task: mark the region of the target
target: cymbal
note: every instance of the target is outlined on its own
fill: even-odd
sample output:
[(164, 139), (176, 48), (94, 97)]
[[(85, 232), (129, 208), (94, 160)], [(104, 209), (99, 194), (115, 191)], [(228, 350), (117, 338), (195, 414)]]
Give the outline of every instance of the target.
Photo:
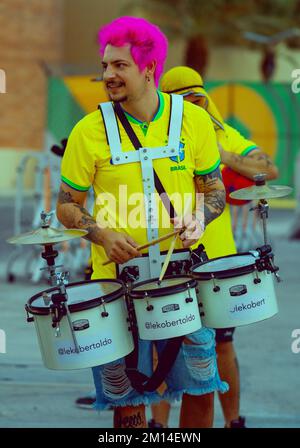
[(290, 194), (293, 190), (291, 187), (278, 185), (263, 185), (259, 186), (255, 185), (253, 186), (237, 190), (228, 195), (234, 199), (251, 200), (278, 198), (286, 196)]
[(28, 244), (38, 244), (43, 245), (50, 244), (54, 244), (70, 240), (76, 238), (82, 237), (88, 233), (86, 230), (72, 229), (60, 229), (49, 227), (42, 227), (32, 231), (16, 236), (12, 237), (7, 240), (8, 243), (13, 244), (27, 245)]

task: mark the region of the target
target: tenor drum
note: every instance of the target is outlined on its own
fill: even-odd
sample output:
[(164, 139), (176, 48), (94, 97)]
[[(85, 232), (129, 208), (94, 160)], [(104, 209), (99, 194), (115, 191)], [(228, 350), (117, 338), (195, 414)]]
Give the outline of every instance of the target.
[[(70, 326), (68, 316), (64, 312), (57, 326), (53, 326), (53, 317), (55, 313), (53, 306), (53, 299), (59, 291), (58, 287), (51, 288), (30, 298), (25, 307), (28, 314), (32, 314), (35, 327), (44, 364), (48, 368), (58, 370), (80, 369), (108, 363), (129, 354), (134, 348), (133, 338), (128, 323), (128, 316), (123, 283), (117, 280), (107, 279), (69, 284), (65, 286), (67, 294), (67, 301), (70, 319), (73, 329), (73, 335)], [(73, 336), (74, 334), (77, 342), (77, 350), (75, 345)]]
[(167, 339), (192, 333), (201, 328), (201, 323), (198, 306), (196, 292), (196, 286), (197, 282), (189, 276), (174, 276), (166, 277), (158, 286), (158, 279), (154, 279), (138, 283), (134, 287), (129, 294), (134, 306), (140, 339), (153, 340)]
[(277, 314), (278, 309), (273, 280), (273, 273), (267, 270), (259, 270), (258, 259), (252, 253), (246, 253), (217, 258), (192, 267), (192, 275), (198, 282), (197, 293), (200, 310), (201, 319), (204, 326), (214, 328), (223, 328), (241, 326), (261, 321), (269, 318)]

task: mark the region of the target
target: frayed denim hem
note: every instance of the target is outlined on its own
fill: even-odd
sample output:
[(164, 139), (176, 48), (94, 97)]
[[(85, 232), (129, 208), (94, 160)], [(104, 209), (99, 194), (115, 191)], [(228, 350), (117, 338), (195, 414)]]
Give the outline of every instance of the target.
[(94, 405), (94, 409), (98, 410), (98, 411), (111, 409), (116, 407), (137, 406), (144, 404), (145, 406), (160, 402), (164, 398), (159, 394), (155, 392), (150, 395), (140, 395), (136, 397), (132, 398), (125, 398), (116, 402), (96, 402)]
[(167, 390), (161, 398), (162, 400), (166, 400), (170, 402), (179, 401), (181, 400), (184, 393), (191, 395), (198, 395), (196, 396), (204, 395), (209, 393), (216, 392), (224, 393), (228, 392), (229, 388), (228, 384), (225, 381), (218, 380), (209, 385), (197, 388), (188, 388), (180, 390), (170, 390), (172, 389)]

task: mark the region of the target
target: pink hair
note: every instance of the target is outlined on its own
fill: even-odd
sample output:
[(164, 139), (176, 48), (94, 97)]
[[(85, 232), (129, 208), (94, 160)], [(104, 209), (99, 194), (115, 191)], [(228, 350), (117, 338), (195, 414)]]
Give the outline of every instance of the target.
[(102, 27), (99, 32), (100, 53), (103, 56), (105, 49), (108, 44), (119, 47), (129, 44), (133, 60), (138, 66), (141, 72), (149, 63), (156, 61), (156, 67), (154, 75), (155, 84), (158, 86), (159, 80), (163, 72), (164, 64), (166, 59), (168, 47), (168, 42), (166, 37), (159, 28), (146, 20), (141, 18), (127, 16), (123, 16)]

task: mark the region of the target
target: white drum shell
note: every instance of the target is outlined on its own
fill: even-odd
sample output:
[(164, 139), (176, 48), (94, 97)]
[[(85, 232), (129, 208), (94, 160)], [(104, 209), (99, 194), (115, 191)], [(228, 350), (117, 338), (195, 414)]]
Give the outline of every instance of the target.
[[(195, 332), (202, 327), (195, 288), (189, 288), (190, 294), (193, 301), (187, 303), (185, 299), (189, 297), (188, 290), (158, 297), (134, 298), (133, 300), (140, 338), (146, 340), (156, 340), (167, 339), (175, 337), (182, 336)], [(149, 305), (154, 307), (151, 311), (146, 310)], [(171, 311), (165, 311), (169, 309)]]
[[(197, 294), (200, 307), (201, 319), (204, 326), (212, 328), (224, 328), (241, 326), (265, 320), (272, 317), (277, 314), (278, 309), (272, 273), (268, 271), (255, 272), (224, 279), (214, 279), (214, 284), (212, 280), (203, 280), (196, 276), (198, 283), (197, 290)], [(230, 293), (230, 288), (243, 284), (247, 288), (247, 292), (239, 296), (232, 296)], [(220, 289), (217, 293), (213, 291), (214, 286), (219, 286)], [(253, 283), (256, 276), (262, 281), (259, 283)]]
[(105, 304), (105, 310), (110, 314), (106, 317), (102, 317), (101, 314), (104, 310), (103, 305), (99, 305), (86, 310), (71, 312), (71, 319), (73, 323), (81, 319), (88, 320), (89, 324), (88, 328), (74, 332), (80, 349), (79, 353), (75, 353), (75, 348), (67, 317), (63, 317), (59, 325), (60, 331), (60, 336), (56, 337), (54, 328), (52, 328), (52, 318), (50, 314), (46, 315), (34, 315), (34, 321), (43, 361), (47, 368), (57, 370), (67, 370), (87, 368), (108, 363), (127, 355), (134, 349), (134, 345), (132, 335), (129, 329), (127, 309), (124, 296)]

